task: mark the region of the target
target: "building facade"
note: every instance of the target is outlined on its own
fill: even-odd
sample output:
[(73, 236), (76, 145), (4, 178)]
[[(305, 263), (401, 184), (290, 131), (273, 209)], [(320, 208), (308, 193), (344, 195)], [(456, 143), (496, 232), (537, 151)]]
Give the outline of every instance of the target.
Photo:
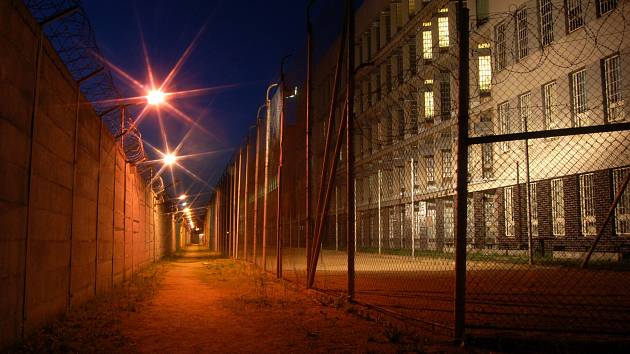
[[(355, 117), (357, 126), (355, 138), (356, 184), (356, 235), (358, 250), (417, 252), (451, 252), (454, 248), (454, 191), (455, 187), (458, 48), (455, 1), (367, 0), (357, 12)], [(482, 1), (468, 1), (471, 17), (470, 58), (470, 136), (479, 136), (617, 123), (629, 120), (624, 100), (628, 95), (629, 60), (628, 41), (623, 34), (630, 7), (623, 1), (590, 0)], [(588, 249), (603, 223), (616, 191), (630, 170), (630, 135), (628, 131), (474, 145), (469, 148), (468, 247), (472, 250), (526, 251), (530, 236), (537, 251), (577, 254)], [(630, 250), (630, 192), (625, 191), (606, 230), (596, 251), (620, 254)], [(332, 207), (328, 239), (339, 233), (339, 210), (344, 210), (342, 200), (340, 209)]]

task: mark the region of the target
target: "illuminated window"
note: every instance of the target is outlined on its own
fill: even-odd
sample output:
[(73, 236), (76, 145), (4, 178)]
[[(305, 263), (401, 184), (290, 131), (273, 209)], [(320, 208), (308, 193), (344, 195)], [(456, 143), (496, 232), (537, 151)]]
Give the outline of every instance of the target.
[(598, 14), (600, 16), (609, 12), (617, 7), (618, 0), (598, 0), (597, 2), (598, 8), (597, 6)]
[(513, 237), (515, 234), (515, 224), (513, 202), (513, 193), (515, 187), (511, 186), (504, 189), (505, 219), (505, 232), (506, 236)]
[(552, 227), (552, 231), (554, 236), (565, 236), (565, 217), (564, 200), (564, 196), (563, 179), (555, 179), (551, 181), (551, 195)]
[(521, 59), (528, 55), (528, 18), (527, 9), (525, 8), (518, 11), (516, 15), (517, 18), (516, 22), (517, 28), (517, 40), (518, 54), (518, 58)]
[(452, 155), (451, 150), (443, 150), (442, 153), (442, 177), (444, 180), (448, 180), (452, 178), (452, 174), (453, 170), (452, 165)]
[(435, 181), (435, 161), (433, 156), (428, 156), (424, 159), (426, 159), (426, 169), (427, 183), (432, 185)]
[(545, 129), (553, 129), (558, 128), (557, 105), (556, 82), (554, 81), (543, 86), (544, 111), (545, 119)]
[(604, 60), (604, 85), (607, 121), (619, 121), (624, 119), (624, 109), (623, 111), (624, 101), (622, 95), (620, 63), (620, 58), (618, 54)]
[[(499, 124), (500, 134), (508, 134), (511, 132), (510, 125), (510, 109), (509, 102), (504, 102), (499, 104), (497, 109), (499, 118)], [(509, 141), (504, 141), (500, 143), (500, 147), (503, 152), (509, 151)]]
[(532, 236), (538, 236), (538, 217), (537, 188), (537, 184), (534, 182), (530, 183), (530, 187), (529, 194), (530, 192), (531, 214), (531, 228)]
[(432, 35), (430, 30), (424, 30), (422, 33), (423, 55), (423, 59), (427, 60), (431, 60), (432, 58)]
[(581, 175), (579, 177), (580, 201), (581, 227), (582, 235), (596, 235), (596, 221), (593, 188), (593, 181), (594, 173)]
[(443, 220), (444, 232), (444, 241), (451, 244), (454, 240), (454, 219), (453, 202), (449, 200), (444, 202)]
[(449, 38), (448, 17), (438, 17), (438, 45), (441, 47), (448, 47), (449, 45)]
[(553, 6), (552, 0), (540, 0), (541, 37), (543, 46), (550, 45), (554, 41)]
[(572, 96), (573, 112), (576, 126), (583, 126), (585, 123), (585, 113), (587, 110), (586, 83), (586, 70), (581, 70), (572, 74), (571, 75)]
[(582, 0), (566, 0), (567, 23), (569, 32), (574, 31), (584, 25), (584, 20), (582, 6)]
[(489, 91), (491, 87), (492, 72), (491, 67), (491, 59), (490, 55), (482, 55), (484, 56), (479, 56), (478, 60), (479, 82), (479, 87), (480, 91), (485, 92)]
[[(617, 235), (630, 235), (630, 188), (627, 187), (621, 197), (615, 209), (615, 228)], [(613, 184), (615, 195), (623, 183), (628, 173), (630, 173), (630, 168), (627, 167), (613, 170)]]
[(433, 91), (426, 91), (422, 94), (424, 94), (424, 115), (426, 119), (429, 119), (434, 117), (434, 104)]
[(506, 36), (506, 23), (501, 23), (495, 27), (496, 54), (496, 69), (499, 71), (505, 68), (507, 64), (507, 59)]
[(407, 0), (408, 2), (408, 11), (410, 15), (414, 14), (416, 9), (415, 0)]

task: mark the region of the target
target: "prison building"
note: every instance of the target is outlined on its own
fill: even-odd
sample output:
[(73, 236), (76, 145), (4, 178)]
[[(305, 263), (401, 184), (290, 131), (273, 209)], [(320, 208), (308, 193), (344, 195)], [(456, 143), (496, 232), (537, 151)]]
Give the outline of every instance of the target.
[[(358, 251), (452, 252), (454, 248), (454, 200), (456, 157), (456, 125), (458, 81), (458, 39), (456, 33), (456, 5), (453, 1), (367, 0), (357, 12), (355, 117), (356, 209), (356, 235)], [(598, 0), (482, 1), (467, 1), (470, 12), (470, 136), (482, 136), (616, 123), (629, 120), (624, 98), (629, 97), (630, 68), (628, 41), (622, 30), (630, 9), (624, 2)], [(625, 131), (472, 145), (469, 149), (467, 238), (469, 249), (526, 251), (530, 233), (536, 250), (573, 253), (586, 250), (602, 225), (616, 190), (630, 170), (630, 134)], [(597, 250), (603, 252), (629, 252), (630, 245), (630, 192), (625, 191)], [(332, 208), (329, 212), (325, 245), (338, 247), (340, 222), (346, 217), (344, 208)], [(314, 131), (323, 132), (323, 119), (316, 118)]]

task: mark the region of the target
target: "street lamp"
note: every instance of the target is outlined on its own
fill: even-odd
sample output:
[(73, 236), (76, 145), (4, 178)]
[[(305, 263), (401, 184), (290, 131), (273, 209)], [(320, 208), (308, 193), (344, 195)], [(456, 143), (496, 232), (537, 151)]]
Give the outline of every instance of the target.
[(164, 102), (165, 100), (165, 93), (160, 90), (150, 90), (146, 97), (147, 101), (148, 104), (153, 105), (158, 105)]
[(169, 166), (175, 163), (177, 159), (177, 157), (172, 153), (168, 153), (164, 155), (163, 159), (163, 163), (168, 166)]

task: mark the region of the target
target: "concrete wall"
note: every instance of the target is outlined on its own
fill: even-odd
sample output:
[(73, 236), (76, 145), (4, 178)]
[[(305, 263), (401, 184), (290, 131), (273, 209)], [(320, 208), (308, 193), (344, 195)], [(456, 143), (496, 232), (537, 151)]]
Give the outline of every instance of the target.
[(0, 348), (8, 344), (96, 295), (107, 291), (171, 249), (173, 244), (170, 217), (163, 216), (154, 196), (134, 166), (126, 163), (121, 149), (91, 107), (78, 91), (78, 86), (47, 40), (40, 40), (40, 28), (20, 0), (0, 1), (0, 143)]

